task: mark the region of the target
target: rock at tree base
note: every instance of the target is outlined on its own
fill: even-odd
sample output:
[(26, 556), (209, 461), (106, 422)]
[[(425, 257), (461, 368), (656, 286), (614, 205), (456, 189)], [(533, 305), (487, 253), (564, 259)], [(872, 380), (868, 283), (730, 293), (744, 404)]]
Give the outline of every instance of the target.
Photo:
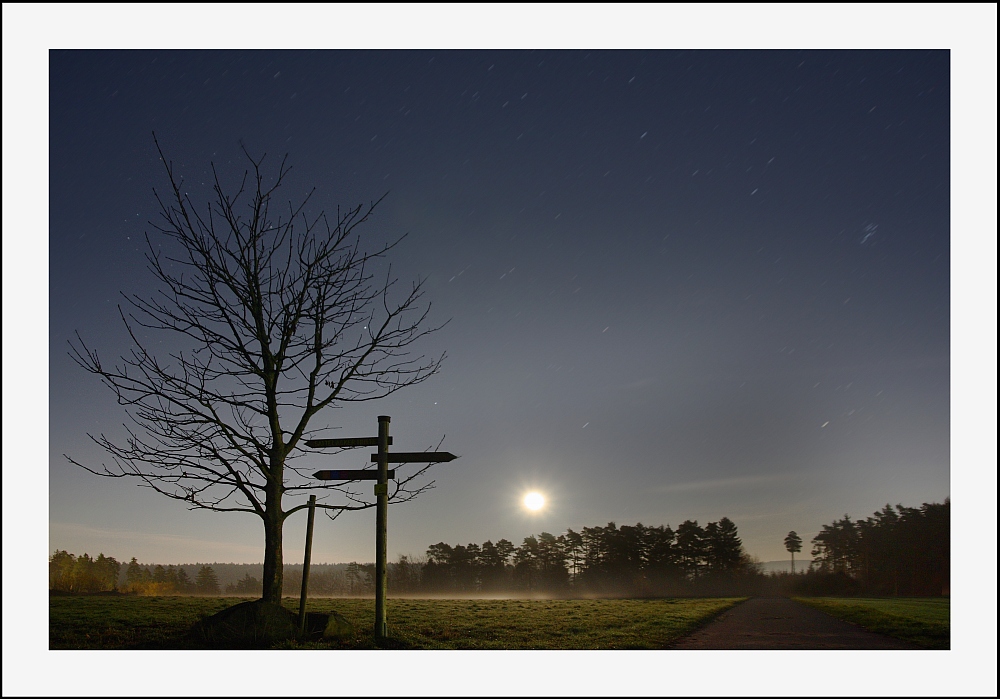
[(355, 632), (353, 625), (337, 612), (332, 612), (330, 616), (323, 633), (323, 638), (330, 639), (345, 639), (353, 637)]
[[(188, 639), (196, 645), (219, 649), (255, 649), (268, 648), (276, 642), (298, 638), (298, 618), (296, 614), (277, 604), (254, 600), (235, 605), (197, 622), (188, 633)], [(338, 612), (326, 613), (309, 612), (306, 616), (305, 639), (350, 639), (356, 634), (353, 625)]]
[(278, 641), (297, 638), (298, 632), (297, 616), (280, 605), (258, 600), (241, 603), (223, 610), (196, 623), (189, 632), (189, 637), (212, 648), (227, 649), (250, 648), (266, 648)]
[(355, 633), (353, 625), (337, 612), (328, 613), (314, 612), (307, 612), (306, 619), (305, 638), (310, 640), (329, 639), (348, 639), (353, 637)]

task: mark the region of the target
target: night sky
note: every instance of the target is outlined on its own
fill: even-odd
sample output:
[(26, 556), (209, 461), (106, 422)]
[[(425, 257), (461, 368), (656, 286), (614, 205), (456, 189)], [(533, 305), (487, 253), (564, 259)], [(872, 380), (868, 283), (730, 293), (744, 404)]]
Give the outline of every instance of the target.
[[(433, 468), (436, 489), (389, 512), (389, 555), (420, 554), (432, 543), (465, 544), (601, 525), (734, 519), (748, 552), (764, 561), (787, 558), (781, 540), (793, 528), (807, 543), (823, 525), (845, 514), (861, 519), (888, 502), (913, 506), (954, 496), (956, 525), (991, 531), (982, 549), (960, 536), (955, 555), (994, 558), (996, 504), (996, 8), (989, 6), (846, 7), (631, 7), (460, 9), (331, 7), (240, 13), (200, 6), (197, 15), (88, 6), (40, 9), (4, 5), (4, 586), (13, 590), (14, 556), (35, 558), (40, 591), (47, 557), (56, 548), (154, 563), (262, 561), (260, 520), (246, 515), (192, 512), (128, 481), (101, 479), (67, 463), (63, 454), (94, 465), (106, 459), (85, 433), (118, 434), (125, 415), (105, 388), (69, 360), (68, 342), (78, 330), (109, 362), (129, 349), (117, 311), (121, 293), (152, 294), (141, 242), (158, 210), (151, 190), (166, 185), (151, 131), (200, 201), (211, 161), (231, 183), (244, 171), (239, 143), (275, 164), (287, 152), (294, 169), (285, 193), (294, 199), (316, 186), (313, 210), (358, 205), (389, 193), (367, 230), (372, 244), (408, 233), (391, 262), (402, 283), (425, 277), (432, 322), (451, 322), (419, 347), (426, 354), (449, 353), (441, 374), (388, 400), (333, 412), (331, 437), (375, 434), (379, 414), (391, 414), (395, 449), (421, 450), (438, 444), (462, 458)], [(832, 691), (867, 676), (866, 693), (973, 677), (977, 656), (955, 652), (922, 659), (895, 676), (854, 655), (857, 673), (830, 679)], [(507, 692), (622, 691), (617, 677), (647, 678), (646, 654), (616, 654), (623, 675), (588, 674), (589, 654), (562, 654), (565, 671), (531, 685), (506, 677)], [(373, 560), (373, 511), (318, 520), (313, 561)], [(384, 687), (431, 687), (411, 654), (398, 654)], [(707, 685), (676, 671), (669, 687), (681, 691), (749, 692), (745, 673)], [(218, 676), (197, 662), (204, 687), (289, 686), (280, 678)], [(995, 616), (956, 597), (952, 629), (960, 637)], [(305, 516), (293, 516), (285, 526), (285, 561), (300, 561)], [(766, 694), (780, 675), (814, 687), (808, 666), (771, 665)], [(370, 674), (336, 674), (338, 692), (364, 692)], [(549, 507), (529, 515), (519, 501), (530, 488), (546, 493)], [(368, 451), (352, 459), (316, 456), (316, 468), (359, 468)], [(49, 492), (42, 508), (24, 484), (36, 473)], [(328, 687), (331, 680), (302, 665), (302, 686)], [(4, 595), (5, 638), (17, 611)], [(984, 600), (995, 602), (995, 560)], [(48, 467), (38, 463), (38, 449), (48, 441)], [(46, 647), (43, 625), (35, 624), (37, 646)], [(81, 672), (109, 655), (89, 654)], [(108, 671), (135, 672), (109, 659)], [(108, 50), (121, 46), (187, 50)], [(273, 50), (300, 46), (350, 50)]]
[[(784, 559), (783, 536), (793, 528), (807, 541), (825, 524), (845, 513), (865, 517), (888, 502), (915, 505), (949, 496), (949, 55), (947, 51), (224, 51), (52, 51), (50, 67), (50, 296), (51, 428), (50, 547), (164, 562), (263, 560), (258, 518), (188, 511), (127, 480), (108, 482), (66, 463), (62, 453), (96, 464), (104, 460), (85, 432), (114, 432), (123, 415), (109, 393), (67, 358), (67, 341), (77, 330), (110, 361), (128, 345), (116, 308), (122, 291), (152, 296), (154, 281), (143, 265), (144, 233), (157, 212), (151, 189), (166, 184), (150, 133), (153, 129), (195, 199), (205, 200), (210, 160), (232, 182), (246, 167), (237, 144), (293, 163), (286, 198), (318, 188), (312, 211), (353, 205), (389, 194), (368, 228), (374, 241), (409, 233), (391, 259), (400, 280), (426, 277), (433, 322), (451, 322), (418, 347), (428, 354), (449, 353), (441, 374), (386, 401), (349, 407), (330, 418), (340, 437), (376, 434), (378, 414), (391, 414), (396, 449), (446, 448), (463, 458), (433, 469), (436, 490), (390, 512), (389, 555), (420, 554), (433, 542), (465, 543), (606, 524), (665, 524), (733, 518), (750, 553), (764, 560)], [(373, 560), (373, 511), (319, 522), (314, 561)], [(304, 514), (287, 522), (286, 561), (300, 560)], [(530, 516), (519, 505), (528, 488), (548, 495), (550, 507)], [(315, 458), (317, 467), (364, 466), (367, 455)]]

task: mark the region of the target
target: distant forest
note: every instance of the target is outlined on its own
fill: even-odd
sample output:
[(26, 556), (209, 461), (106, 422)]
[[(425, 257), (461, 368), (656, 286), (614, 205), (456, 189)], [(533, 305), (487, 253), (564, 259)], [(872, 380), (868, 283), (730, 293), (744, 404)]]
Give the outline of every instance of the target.
[[(727, 516), (703, 526), (689, 519), (677, 527), (609, 524), (556, 535), (546, 532), (526, 537), (519, 547), (504, 539), (455, 546), (442, 542), (429, 546), (421, 560), (403, 555), (387, 567), (389, 592), (398, 595), (473, 595), (518, 594), (628, 596), (735, 595), (773, 594), (898, 595), (938, 596), (950, 594), (950, 500), (944, 502), (913, 508), (887, 505), (867, 519), (854, 521), (848, 515), (824, 527), (812, 541), (812, 561), (803, 573), (765, 575), (743, 548), (736, 525)], [(50, 590), (68, 592), (115, 591), (140, 594), (260, 595), (262, 564), (141, 565), (134, 559), (124, 565), (101, 554), (95, 559), (57, 550), (50, 559)], [(373, 593), (374, 564), (312, 564), (309, 589), (310, 596), (366, 596)], [(297, 597), (301, 587), (302, 565), (285, 565), (284, 594)]]
[[(127, 565), (101, 554), (94, 560), (86, 553), (80, 556), (57, 550), (49, 559), (49, 588), (58, 592), (85, 593), (115, 592), (150, 595), (257, 595), (261, 593), (262, 563), (248, 564), (225, 563), (169, 565), (141, 564), (133, 557)], [(363, 582), (370, 567), (373, 576), (374, 565), (350, 564), (311, 564), (310, 569), (310, 593), (316, 595), (361, 595), (366, 593)], [(302, 564), (285, 564), (285, 595), (299, 595), (301, 586)]]

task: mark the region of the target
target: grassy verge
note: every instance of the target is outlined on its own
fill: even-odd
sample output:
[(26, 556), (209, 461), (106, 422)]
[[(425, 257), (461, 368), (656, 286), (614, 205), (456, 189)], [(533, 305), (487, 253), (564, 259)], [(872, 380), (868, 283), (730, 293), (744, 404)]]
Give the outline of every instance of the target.
[[(414, 649), (658, 649), (685, 635), (739, 602), (741, 598), (709, 598), (699, 599), (605, 600), (501, 600), (391, 599), (386, 603), (391, 647)], [(79, 597), (50, 597), (50, 647), (54, 649), (184, 648), (183, 636), (195, 621), (244, 600), (229, 598), (163, 597)], [(342, 641), (285, 642), (279, 648), (373, 649), (374, 601), (363, 599), (309, 599), (308, 612), (340, 612), (358, 631), (353, 639)], [(297, 600), (285, 599), (284, 606), (297, 611)]]
[(910, 641), (927, 648), (936, 649), (950, 649), (950, 600), (939, 598), (916, 599), (912, 598), (859, 599), (849, 598), (796, 598), (796, 600), (838, 618), (858, 625), (869, 630), (889, 636)]
[(49, 610), (50, 649), (108, 649), (131, 648), (167, 642), (184, 635), (196, 621), (244, 600), (231, 598), (199, 597), (152, 597), (125, 595), (106, 596), (50, 596)]

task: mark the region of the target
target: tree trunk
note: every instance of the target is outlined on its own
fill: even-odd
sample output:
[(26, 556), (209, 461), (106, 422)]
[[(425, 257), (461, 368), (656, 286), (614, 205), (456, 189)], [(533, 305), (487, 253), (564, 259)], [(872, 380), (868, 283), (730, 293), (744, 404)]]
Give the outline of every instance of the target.
[(264, 524), (265, 544), (262, 589), (262, 600), (266, 602), (280, 603), (282, 595), (283, 575), (282, 527), (283, 523), (279, 493), (273, 499), (270, 492), (265, 508)]

